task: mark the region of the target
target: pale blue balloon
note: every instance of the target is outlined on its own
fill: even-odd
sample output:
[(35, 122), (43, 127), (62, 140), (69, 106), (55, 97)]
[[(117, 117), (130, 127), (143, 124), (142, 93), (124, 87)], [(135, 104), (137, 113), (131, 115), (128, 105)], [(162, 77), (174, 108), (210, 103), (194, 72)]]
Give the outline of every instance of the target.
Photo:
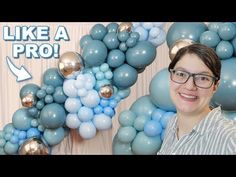
[(28, 130), (31, 126), (31, 121), (33, 117), (32, 118), (28, 112), (28, 110), (24, 108), (21, 108), (19, 109), (13, 114), (12, 121), (14, 127), (20, 130)]
[(160, 108), (166, 111), (176, 111), (175, 105), (173, 103), (170, 96), (170, 83), (169, 79), (170, 75), (168, 70), (169, 69), (165, 68), (160, 71), (153, 77), (149, 86), (150, 97), (153, 103), (154, 104), (159, 108)]
[(115, 112), (113, 108), (109, 106), (105, 107), (103, 110), (104, 114), (110, 117), (111, 119), (115, 114)]
[(115, 155), (134, 155), (132, 151), (131, 144), (132, 143), (123, 143), (118, 140), (117, 135), (117, 133), (113, 139), (112, 144), (112, 154)]
[(149, 32), (149, 38), (156, 38), (158, 35), (159, 37), (159, 35), (161, 31), (161, 29), (157, 27), (152, 27)]
[(233, 48), (232, 44), (228, 41), (223, 41), (219, 42), (219, 43), (216, 48), (216, 52), (219, 58), (225, 60), (223, 59), (228, 59), (232, 57), (233, 53)]
[(94, 40), (88, 43), (88, 44), (84, 46), (82, 53), (82, 57), (83, 57), (86, 64), (86, 65), (91, 66), (98, 66), (105, 62), (107, 55), (107, 48), (104, 43), (98, 40)]
[[(0, 134), (7, 133), (13, 134), (16, 129), (15, 128), (13, 124), (14, 123), (9, 123), (5, 125), (3, 129), (3, 132)], [(20, 111), (22, 112), (28, 116), (27, 112), (24, 112), (28, 110), (23, 108), (21, 109), (25, 109)], [(20, 113), (19, 116), (21, 116)]]
[(64, 129), (61, 127), (60, 127), (56, 129), (45, 129), (43, 136), (43, 137), (46, 141), (48, 145), (53, 146), (54, 146), (58, 144), (64, 139), (65, 133)]
[(77, 113), (79, 109), (80, 109), (82, 105), (80, 101), (80, 99), (76, 98), (67, 98), (67, 100), (65, 102), (65, 109), (70, 113)]
[(76, 98), (77, 96), (77, 88), (75, 86), (75, 80), (73, 79), (66, 79), (63, 84), (63, 90), (66, 96), (67, 95), (69, 97)]
[(213, 48), (217, 46), (221, 40), (220, 39), (219, 35), (214, 31), (206, 31), (202, 33), (200, 37), (200, 43), (205, 45), (209, 47), (212, 47)]
[(112, 79), (113, 75), (113, 72), (109, 70), (110, 71), (106, 71), (104, 75), (105, 75), (105, 79), (109, 79), (107, 80)]
[(80, 40), (80, 47), (83, 49), (85, 45), (86, 45), (90, 42), (93, 41), (92, 37), (89, 35), (84, 35)]
[(58, 72), (58, 69), (56, 68), (50, 68), (46, 70), (43, 75), (43, 83), (47, 85), (51, 85), (55, 87), (62, 86), (63, 82), (63, 79)]
[(94, 137), (95, 137), (96, 133), (96, 128), (92, 122), (90, 120), (89, 122), (85, 122), (81, 123), (81, 124), (78, 129), (78, 131), (80, 135), (83, 139), (90, 139)]
[(52, 104), (47, 104), (42, 110), (40, 116), (40, 120), (43, 126), (47, 128), (51, 128), (53, 129), (58, 128), (64, 124), (66, 117), (66, 113), (64, 107), (56, 103), (50, 103)]
[(224, 23), (220, 22), (212, 22), (208, 24), (208, 28), (210, 31), (214, 31), (214, 32), (218, 33), (219, 27)]
[(139, 98), (131, 105), (130, 110), (130, 111), (134, 112), (137, 116), (144, 115), (149, 116), (147, 117), (151, 117), (152, 113), (156, 108), (156, 106), (152, 103), (151, 98), (149, 95), (144, 95), (146, 96), (143, 96)]
[(106, 27), (109, 33), (112, 32), (117, 32), (117, 30), (119, 26), (117, 23), (113, 22), (111, 23), (109, 23)]
[(144, 134), (144, 132), (139, 132), (135, 138), (132, 143), (132, 151), (137, 155), (156, 155), (160, 148), (162, 143), (161, 139), (159, 135), (154, 137), (149, 137)]
[(234, 24), (229, 22), (224, 22), (226, 23), (221, 24), (218, 30), (218, 33), (221, 39), (224, 40), (230, 40), (234, 38), (236, 34), (236, 28)]
[(0, 138), (0, 148), (3, 148), (5, 146), (6, 142), (7, 141), (3, 138)]
[(68, 114), (66, 118), (66, 123), (67, 127), (68, 127), (72, 129), (76, 129), (81, 125), (81, 121), (79, 119), (77, 114)]
[(125, 59), (125, 55), (121, 50), (115, 49), (116, 50), (111, 50), (108, 55), (107, 60), (108, 65), (111, 67), (115, 68), (120, 66), (124, 63)]
[(59, 103), (64, 103), (66, 101), (67, 97), (63, 91), (63, 87), (59, 86), (61, 87), (56, 87), (55, 92), (53, 94), (53, 98), (54, 102)]
[(127, 126), (125, 127), (121, 127), (118, 129), (117, 136), (119, 141), (124, 143), (128, 143), (132, 142), (135, 137), (136, 137), (136, 133), (137, 133), (135, 128), (131, 126)]
[(117, 36), (116, 32), (110, 32), (106, 34), (103, 40), (103, 41), (107, 48), (111, 50), (114, 49), (119, 48), (117, 47), (121, 44), (120, 43)]
[(83, 97), (79, 98), (81, 99), (81, 103), (85, 106), (91, 108), (95, 107), (99, 104), (100, 100), (100, 98), (98, 92), (95, 90), (89, 90), (87, 95)]
[(153, 28), (154, 24), (151, 22), (143, 22), (141, 23), (143, 27), (147, 30), (151, 30)]
[(103, 40), (104, 37), (108, 32), (107, 28), (102, 24), (97, 24), (95, 25), (91, 28), (90, 33), (91, 37), (95, 40)]
[(140, 115), (135, 118), (137, 119), (135, 119), (133, 124), (134, 128), (138, 131), (143, 131), (144, 129), (145, 124), (152, 119), (148, 116), (146, 115)]
[(102, 79), (104, 80), (97, 80), (95, 87), (95, 90), (99, 91), (101, 87), (107, 85), (111, 85), (111, 81), (107, 79)]
[(160, 121), (161, 117), (167, 112), (163, 110), (158, 108), (159, 109), (156, 109), (153, 111), (151, 116), (152, 120)]
[(166, 39), (166, 33), (162, 30), (160, 30), (160, 33), (157, 37), (153, 38), (149, 38), (148, 41), (152, 43), (155, 47), (157, 47), (164, 43)]
[(7, 141), (4, 147), (4, 150), (6, 154), (11, 155), (16, 155), (18, 150), (19, 146), (18, 144), (14, 144), (8, 141), (8, 143)]
[(113, 73), (113, 81), (114, 85), (118, 87), (118, 88), (125, 89), (130, 87), (135, 84), (136, 80), (137, 82), (138, 75), (137, 71), (131, 66), (127, 64), (124, 64), (119, 67), (116, 68)]
[(148, 38), (148, 30), (147, 30), (143, 27), (141, 26), (139, 26), (135, 28), (134, 31), (135, 32), (139, 33), (140, 37), (139, 36), (139, 41), (146, 41)]
[(174, 117), (176, 113), (174, 112), (166, 112), (161, 118), (160, 122), (162, 126), (162, 128), (164, 128), (165, 129), (170, 119)]
[(129, 110), (124, 110), (126, 111), (122, 111), (119, 116), (118, 119), (119, 122), (121, 126), (133, 126), (133, 124), (135, 120), (136, 116), (135, 113)]
[(162, 127), (159, 121), (153, 120), (151, 120), (147, 122), (144, 126), (144, 131), (145, 135), (149, 136), (150, 137), (154, 137), (161, 134), (162, 130)]
[(79, 109), (78, 113), (78, 117), (80, 121), (84, 122), (92, 120), (94, 116), (93, 109), (89, 108), (85, 106), (83, 106)]
[(34, 84), (30, 83), (32, 84), (27, 84), (23, 86), (20, 90), (20, 97), (21, 99), (28, 94), (32, 94), (35, 98), (35, 96), (37, 92), (40, 88), (38, 85)]
[(111, 128), (112, 126), (112, 119), (108, 116), (106, 114), (100, 113), (102, 114), (97, 114), (94, 116), (93, 123), (98, 130), (106, 130)]
[(40, 138), (40, 134), (41, 135), (39, 130), (36, 128), (29, 128), (31, 129), (27, 130), (27, 139), (32, 137), (36, 137)]
[(109, 71), (110, 69), (108, 64), (107, 63), (103, 63), (99, 68), (100, 68), (100, 71), (105, 72)]
[(147, 66), (153, 62), (156, 56), (156, 49), (154, 45), (151, 42), (147, 41), (140, 41), (142, 42), (138, 42), (136, 46), (132, 48), (129, 48), (126, 53), (126, 60), (128, 64), (136, 68), (143, 68)]

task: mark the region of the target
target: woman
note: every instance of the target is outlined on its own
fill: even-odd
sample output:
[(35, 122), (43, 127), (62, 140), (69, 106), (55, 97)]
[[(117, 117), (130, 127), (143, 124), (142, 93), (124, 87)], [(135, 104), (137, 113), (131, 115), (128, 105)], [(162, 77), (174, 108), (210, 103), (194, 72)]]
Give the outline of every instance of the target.
[(168, 69), (170, 73), (170, 95), (172, 100), (176, 107), (177, 113), (175, 117), (169, 121), (168, 125), (165, 131), (165, 137), (161, 148), (158, 154), (236, 154), (236, 125), (235, 121), (225, 118), (222, 114), (220, 106), (213, 109), (210, 106), (210, 102), (219, 85), (221, 68), (221, 63), (214, 50), (204, 45), (198, 44), (192, 44), (179, 50), (175, 57), (171, 62)]

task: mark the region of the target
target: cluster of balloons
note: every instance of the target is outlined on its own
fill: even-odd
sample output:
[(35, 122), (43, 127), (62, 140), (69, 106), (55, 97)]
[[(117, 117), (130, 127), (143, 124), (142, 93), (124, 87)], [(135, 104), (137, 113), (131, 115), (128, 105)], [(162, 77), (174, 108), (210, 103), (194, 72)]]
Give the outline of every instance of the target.
[(130, 87), (137, 81), (138, 73), (143, 72), (145, 68), (153, 62), (156, 56), (156, 47), (160, 45), (164, 42), (165, 34), (162, 28), (164, 23), (139, 23), (149, 31), (149, 37), (145, 40), (141, 39), (142, 33), (138, 31), (134, 31), (133, 23), (125, 22), (120, 24), (116, 23), (109, 23), (106, 27), (102, 24), (97, 24), (92, 27), (89, 34), (82, 37), (80, 43), (82, 54), (70, 51), (61, 55), (58, 62), (58, 67), (47, 69), (43, 75), (42, 87), (32, 84), (26, 84), (20, 91), (20, 96), (23, 108), (18, 109), (14, 114), (12, 118), (12, 123), (7, 124), (0, 132), (0, 154), (50, 154), (51, 147), (60, 143), (68, 133), (68, 129), (76, 129), (83, 139), (92, 139), (96, 134), (97, 130), (106, 130), (112, 127), (112, 118), (115, 114), (115, 108), (121, 100), (129, 96), (130, 92)]

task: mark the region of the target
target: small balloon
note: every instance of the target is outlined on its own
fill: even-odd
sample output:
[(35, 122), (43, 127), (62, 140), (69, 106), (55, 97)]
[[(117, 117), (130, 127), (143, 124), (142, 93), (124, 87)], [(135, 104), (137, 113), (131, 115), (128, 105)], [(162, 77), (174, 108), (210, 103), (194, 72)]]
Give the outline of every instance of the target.
[(36, 102), (35, 98), (33, 94), (29, 93), (30, 94), (25, 95), (21, 100), (23, 106), (26, 107), (33, 107), (36, 103)]
[(18, 150), (19, 155), (48, 155), (49, 153), (49, 148), (44, 144), (43, 143), (41, 140), (34, 137), (32, 138), (31, 138), (27, 140), (20, 146), (19, 151)]
[(84, 68), (84, 65), (83, 60), (81, 55), (75, 52), (66, 52), (60, 57), (58, 65), (59, 73), (65, 78), (72, 78)]
[(124, 32), (122, 31), (131, 32), (133, 26), (131, 22), (123, 22), (119, 25), (118, 30), (118, 32)]
[(173, 59), (179, 50), (182, 48), (192, 44), (195, 43), (193, 40), (189, 39), (182, 39), (178, 40), (170, 47), (169, 52), (169, 56), (172, 61)]
[(99, 96), (103, 98), (108, 99), (112, 97), (114, 90), (113, 91), (113, 86), (111, 85), (105, 85), (101, 87), (99, 91)]

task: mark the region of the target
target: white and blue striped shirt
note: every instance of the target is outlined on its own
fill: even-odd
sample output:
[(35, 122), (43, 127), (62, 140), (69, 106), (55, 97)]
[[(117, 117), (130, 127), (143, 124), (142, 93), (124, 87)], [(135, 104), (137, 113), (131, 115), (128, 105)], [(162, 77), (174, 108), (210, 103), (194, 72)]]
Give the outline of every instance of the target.
[(165, 136), (160, 151), (156, 154), (165, 155), (175, 154), (178, 155), (221, 155), (236, 154), (236, 121), (225, 118), (222, 113), (220, 107), (217, 107), (210, 112), (200, 123), (196, 125), (190, 133), (184, 136), (178, 140), (176, 132), (177, 128), (177, 120), (176, 116), (172, 118), (169, 122), (165, 131)]

